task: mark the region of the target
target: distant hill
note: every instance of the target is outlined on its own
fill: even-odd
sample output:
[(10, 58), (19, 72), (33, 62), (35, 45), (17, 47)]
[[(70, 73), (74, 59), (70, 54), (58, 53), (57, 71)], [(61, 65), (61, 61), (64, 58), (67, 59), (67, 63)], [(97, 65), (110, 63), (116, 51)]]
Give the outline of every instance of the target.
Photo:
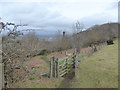
[(118, 33), (118, 25), (120, 25), (119, 23), (107, 23), (100, 25), (96, 25), (89, 28), (86, 30), (111, 30), (117, 33)]
[(87, 45), (86, 44), (88, 45), (92, 43), (99, 43), (104, 42), (108, 40), (113, 40), (117, 38), (118, 38), (118, 25), (120, 25), (119, 23), (107, 23), (100, 25), (96, 25), (91, 27), (84, 31), (77, 33), (78, 35), (79, 33), (80, 38), (78, 39), (82, 39), (80, 40), (82, 44), (83, 42), (83, 45)]

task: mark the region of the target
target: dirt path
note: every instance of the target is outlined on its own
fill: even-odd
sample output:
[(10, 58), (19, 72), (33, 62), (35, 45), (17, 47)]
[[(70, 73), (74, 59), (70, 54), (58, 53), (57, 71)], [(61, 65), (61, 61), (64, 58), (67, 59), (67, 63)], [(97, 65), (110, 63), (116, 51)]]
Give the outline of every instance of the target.
[(72, 72), (65, 76), (64, 75), (64, 79), (61, 83), (59, 87), (60, 88), (70, 88), (71, 83), (75, 76), (75, 71), (72, 71)]

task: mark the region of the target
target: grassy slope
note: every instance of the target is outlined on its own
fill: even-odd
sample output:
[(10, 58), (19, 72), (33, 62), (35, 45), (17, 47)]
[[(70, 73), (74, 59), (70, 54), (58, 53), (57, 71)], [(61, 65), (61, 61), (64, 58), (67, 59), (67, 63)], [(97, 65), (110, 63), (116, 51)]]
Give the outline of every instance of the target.
[(95, 53), (91, 56), (86, 58), (85, 60), (81, 61), (81, 63), (78, 69), (76, 69), (76, 76), (72, 83), (71, 87), (78, 88), (113, 88), (118, 87), (118, 81), (117, 83), (118, 79), (118, 41), (116, 40), (114, 45), (110, 45), (105, 47), (99, 51)]
[(37, 61), (35, 60), (37, 60), (41, 61), (37, 63), (40, 64), (40, 68), (34, 69), (29, 71), (32, 73), (24, 79), (22, 80), (18, 80), (18, 82), (15, 82), (13, 87), (16, 88), (55, 88), (59, 87), (60, 84), (63, 79), (64, 78), (59, 79), (53, 78), (42, 77), (41, 74), (44, 73), (48, 73), (49, 71), (49, 67), (48, 60), (49, 60), (47, 56), (38, 56), (34, 57), (30, 60), (25, 63), (29, 64), (28, 63), (30, 64), (31, 63), (35, 64), (33, 65), (34, 67), (36, 63), (33, 63)]

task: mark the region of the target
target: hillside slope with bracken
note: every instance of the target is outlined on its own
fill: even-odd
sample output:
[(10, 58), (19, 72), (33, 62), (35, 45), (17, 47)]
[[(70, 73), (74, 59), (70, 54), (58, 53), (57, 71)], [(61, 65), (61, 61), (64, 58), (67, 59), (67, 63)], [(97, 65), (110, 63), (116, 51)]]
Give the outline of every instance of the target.
[(119, 23), (104, 23), (106, 24), (99, 25), (95, 25), (91, 27), (84, 31), (78, 33), (80, 37), (81, 41), (81, 43), (84, 43), (82, 45), (84, 46), (82, 47), (87, 46), (91, 44), (97, 44), (108, 41), (109, 40), (113, 40), (117, 38), (118, 36), (118, 27)]

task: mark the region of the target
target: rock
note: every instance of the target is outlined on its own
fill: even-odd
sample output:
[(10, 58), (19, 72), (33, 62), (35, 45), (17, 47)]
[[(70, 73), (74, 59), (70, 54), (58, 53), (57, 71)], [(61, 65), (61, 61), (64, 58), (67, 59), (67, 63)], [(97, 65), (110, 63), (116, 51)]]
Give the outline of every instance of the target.
[(44, 77), (49, 77), (49, 74), (48, 73), (44, 73), (40, 75)]

